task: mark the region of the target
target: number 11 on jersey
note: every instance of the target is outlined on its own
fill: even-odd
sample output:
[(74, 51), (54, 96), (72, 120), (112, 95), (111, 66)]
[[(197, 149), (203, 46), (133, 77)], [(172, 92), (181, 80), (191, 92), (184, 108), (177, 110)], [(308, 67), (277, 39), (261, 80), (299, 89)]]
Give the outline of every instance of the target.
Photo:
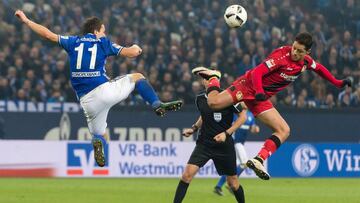
[[(97, 52), (97, 44), (94, 44), (94, 46), (90, 48), (88, 48), (88, 51), (91, 52), (90, 63), (89, 69), (95, 69), (95, 65)], [(84, 45), (84, 43), (81, 43), (78, 47), (74, 48), (76, 49), (74, 50), (78, 52), (77, 58), (76, 69), (81, 69), (83, 53)]]

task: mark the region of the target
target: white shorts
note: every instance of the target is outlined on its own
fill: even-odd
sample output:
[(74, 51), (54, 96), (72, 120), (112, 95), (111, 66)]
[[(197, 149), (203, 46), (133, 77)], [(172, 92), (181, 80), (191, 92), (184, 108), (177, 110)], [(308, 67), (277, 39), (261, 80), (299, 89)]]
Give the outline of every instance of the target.
[(109, 111), (112, 106), (126, 99), (129, 95), (135, 88), (135, 83), (131, 79), (130, 75), (126, 75), (114, 79), (99, 86), (80, 98), (80, 103), (84, 111), (87, 121), (89, 130), (91, 134), (95, 135), (104, 135), (106, 131), (107, 123), (107, 116)]
[(241, 143), (236, 143), (235, 146), (236, 153), (237, 165), (239, 165), (244, 168), (248, 159), (247, 153), (246, 153), (244, 145)]

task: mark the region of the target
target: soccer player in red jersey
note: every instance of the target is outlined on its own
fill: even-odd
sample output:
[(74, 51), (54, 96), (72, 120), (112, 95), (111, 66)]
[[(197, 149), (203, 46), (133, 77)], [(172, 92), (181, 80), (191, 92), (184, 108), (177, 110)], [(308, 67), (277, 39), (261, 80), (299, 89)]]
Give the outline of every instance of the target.
[(263, 162), (280, 147), (280, 146), (288, 137), (290, 133), (290, 127), (268, 99), (283, 89), (298, 78), (304, 70), (309, 70), (313, 71), (338, 88), (352, 85), (352, 80), (349, 78), (342, 80), (336, 79), (323, 65), (316, 62), (309, 56), (311, 47), (313, 43), (311, 34), (304, 32), (297, 35), (292, 46), (284, 46), (277, 49), (272, 52), (265, 61), (238, 78), (225, 90), (220, 92), (220, 85), (219, 81), (221, 74), (218, 70), (213, 70), (202, 67), (197, 67), (192, 70), (193, 73), (209, 80), (209, 85), (207, 90), (208, 96), (208, 104), (213, 109), (222, 109), (233, 104), (243, 101), (256, 118), (273, 130), (273, 133), (265, 142), (257, 156), (247, 162), (247, 166), (253, 170), (259, 178), (266, 180), (270, 179), (270, 176), (263, 166)]

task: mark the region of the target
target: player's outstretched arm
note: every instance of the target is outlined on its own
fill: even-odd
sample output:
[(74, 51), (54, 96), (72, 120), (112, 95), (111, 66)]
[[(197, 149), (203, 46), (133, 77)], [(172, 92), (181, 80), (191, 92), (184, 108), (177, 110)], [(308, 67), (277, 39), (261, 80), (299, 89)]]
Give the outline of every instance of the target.
[(47, 28), (28, 19), (24, 12), (20, 10), (18, 10), (15, 12), (15, 16), (17, 17), (32, 30), (42, 37), (50, 41), (54, 42), (58, 42), (58, 35), (52, 32)]
[(136, 57), (142, 53), (142, 49), (137, 45), (135, 44), (130, 47), (125, 47), (121, 50), (120, 55), (122, 56), (131, 58)]
[(322, 64), (318, 63), (317, 62), (315, 68), (309, 68), (312, 70), (322, 77), (323, 78), (331, 83), (335, 86), (339, 88), (341, 88), (345, 86), (349, 86), (351, 87), (353, 82), (351, 78), (347, 78), (343, 80), (339, 80), (334, 77), (327, 68), (325, 68)]

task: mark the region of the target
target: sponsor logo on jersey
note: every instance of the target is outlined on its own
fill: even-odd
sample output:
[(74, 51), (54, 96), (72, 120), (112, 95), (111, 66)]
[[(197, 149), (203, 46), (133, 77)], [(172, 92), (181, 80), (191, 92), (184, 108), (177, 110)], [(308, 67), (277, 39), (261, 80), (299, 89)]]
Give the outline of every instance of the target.
[(81, 41), (82, 42), (99, 42), (102, 40), (98, 39), (91, 38), (85, 37), (83, 37), (75, 41), (77, 42), (77, 43)]
[(93, 72), (72, 72), (72, 77), (99, 77), (101, 75), (100, 72), (101, 71), (95, 71)]
[(268, 59), (270, 60), (265, 61), (265, 64), (269, 67), (267, 68), (271, 68), (275, 66), (275, 63), (273, 59)]
[(295, 81), (298, 77), (299, 76), (291, 76), (284, 73), (282, 73), (279, 75), (287, 81), (291, 81), (291, 82)]
[(72, 176), (105, 176), (109, 175), (108, 162), (108, 146), (104, 147), (104, 151), (106, 162), (105, 167), (99, 167), (96, 163), (94, 159), (94, 151), (92, 145), (89, 143), (68, 143), (67, 148), (67, 175)]
[(214, 119), (216, 122), (220, 122), (222, 119), (222, 114), (217, 112), (216, 111), (213, 115)]
[(310, 176), (316, 172), (318, 168), (319, 164), (319, 154), (315, 147), (309, 144), (302, 144), (295, 149), (292, 156), (292, 165), (296, 173), (301, 176)]

